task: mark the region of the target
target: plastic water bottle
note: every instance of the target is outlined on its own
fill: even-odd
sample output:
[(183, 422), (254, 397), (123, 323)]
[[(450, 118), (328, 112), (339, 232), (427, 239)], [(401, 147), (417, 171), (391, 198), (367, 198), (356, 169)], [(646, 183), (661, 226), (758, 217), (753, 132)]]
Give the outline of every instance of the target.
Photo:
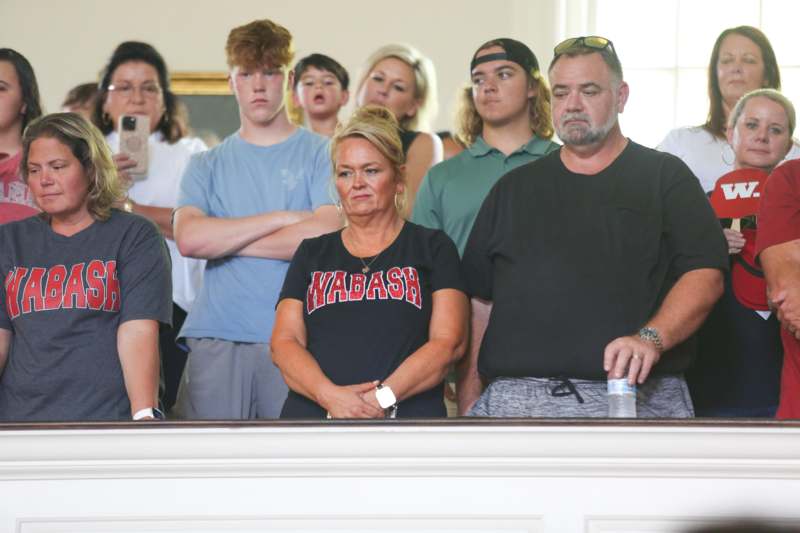
[(621, 379), (609, 379), (607, 385), (608, 407), (608, 416), (612, 418), (636, 418), (636, 386), (629, 384), (626, 377)]

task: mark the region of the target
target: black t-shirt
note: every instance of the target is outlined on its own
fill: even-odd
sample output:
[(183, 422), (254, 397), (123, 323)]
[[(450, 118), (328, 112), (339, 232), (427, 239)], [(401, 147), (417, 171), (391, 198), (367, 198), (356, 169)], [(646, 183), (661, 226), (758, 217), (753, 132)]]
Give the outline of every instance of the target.
[[(668, 291), (682, 274), (698, 268), (727, 269), (726, 241), (697, 179), (680, 159), (630, 142), (616, 160), (596, 175), (573, 174), (562, 163), (559, 150), (510, 172), (497, 183), (485, 201), (476, 220), (463, 257), (463, 267), (469, 292), (476, 297), (493, 301), (493, 309), (480, 351), (479, 372), (491, 379), (501, 376), (564, 377), (604, 380), (603, 351), (612, 339), (634, 333), (655, 313)], [(666, 353), (654, 370), (655, 374), (681, 372), (687, 367), (695, 347), (688, 341)]]
[[(303, 241), (294, 256), (286, 276), (280, 299), (291, 298), (304, 302), (304, 318), (307, 334), (307, 348), (328, 378), (337, 385), (347, 385), (386, 379), (409, 356), (427, 342), (432, 309), (432, 292), (448, 288), (463, 290), (458, 254), (454, 244), (442, 231), (428, 229), (406, 221), (397, 238), (370, 263), (371, 258), (364, 259), (371, 269), (366, 274), (361, 272), (364, 266), (359, 258), (352, 256), (343, 245), (340, 231)], [(441, 385), (400, 402), (397, 417), (422, 417), (445, 416)], [(324, 418), (326, 413), (320, 406), (305, 397), (290, 391), (281, 414), (281, 418)]]
[(12, 330), (12, 341), (8, 361), (0, 379), (0, 420), (47, 421), (92, 420), (130, 420), (131, 413), (117, 348), (117, 331), (120, 324), (129, 320), (150, 319), (169, 324), (172, 316), (170, 258), (163, 238), (153, 223), (139, 216), (113, 210), (109, 220), (96, 222), (69, 238), (53, 232), (48, 222), (37, 216), (0, 226), (0, 271), (5, 281), (0, 291), (0, 328)]

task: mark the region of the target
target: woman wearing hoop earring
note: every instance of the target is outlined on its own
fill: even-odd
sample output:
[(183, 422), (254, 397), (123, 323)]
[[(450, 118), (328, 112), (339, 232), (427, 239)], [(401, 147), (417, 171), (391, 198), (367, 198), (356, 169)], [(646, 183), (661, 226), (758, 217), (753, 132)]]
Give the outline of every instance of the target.
[[(768, 312), (766, 285), (755, 258), (756, 216), (741, 218), (741, 231), (725, 228), (731, 262), (731, 272), (725, 276), (725, 290), (698, 333), (698, 357), (686, 376), (697, 417), (774, 417), (778, 406), (783, 355), (779, 323), (775, 315)], [(796, 121), (795, 108), (785, 96), (773, 89), (759, 89), (744, 95), (732, 109), (726, 136), (735, 156), (734, 169), (754, 169), (769, 173), (785, 158), (792, 145), (792, 134)]]
[(334, 418), (445, 417), (442, 381), (450, 365), (462, 356), (466, 347), (468, 306), (461, 279), (458, 254), (454, 244), (442, 231), (427, 229), (402, 219), (405, 206), (404, 156), (394, 116), (388, 109), (365, 105), (333, 137), (331, 147), (335, 184), (348, 225), (342, 230), (302, 242), (289, 267), (277, 309), (271, 345), (273, 359), (291, 388), (280, 417), (290, 418)]
[[(710, 104), (707, 120), (700, 126), (678, 128), (671, 131), (659, 145), (659, 150), (671, 153), (682, 159), (699, 179), (704, 190), (710, 193), (719, 177), (733, 170), (735, 157), (726, 138), (726, 133), (731, 111), (739, 99), (746, 93), (761, 88), (781, 89), (779, 68), (774, 51), (767, 37), (759, 29), (749, 26), (740, 26), (724, 30), (718, 37), (713, 48), (708, 68), (708, 92)], [(800, 146), (793, 142), (786, 159), (800, 158)]]

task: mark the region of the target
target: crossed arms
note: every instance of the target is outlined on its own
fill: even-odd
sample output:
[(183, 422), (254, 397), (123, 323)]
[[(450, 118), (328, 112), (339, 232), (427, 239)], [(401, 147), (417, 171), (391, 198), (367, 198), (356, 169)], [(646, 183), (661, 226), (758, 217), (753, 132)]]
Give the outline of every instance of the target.
[(197, 207), (185, 206), (176, 210), (174, 220), (174, 235), (179, 250), (182, 255), (195, 258), (214, 259), (233, 255), (286, 260), (290, 260), (300, 242), (304, 239), (331, 232), (341, 227), (341, 221), (334, 207), (330, 205), (324, 205), (313, 211), (277, 211), (251, 216), (235, 218), (221, 218), (209, 216)]

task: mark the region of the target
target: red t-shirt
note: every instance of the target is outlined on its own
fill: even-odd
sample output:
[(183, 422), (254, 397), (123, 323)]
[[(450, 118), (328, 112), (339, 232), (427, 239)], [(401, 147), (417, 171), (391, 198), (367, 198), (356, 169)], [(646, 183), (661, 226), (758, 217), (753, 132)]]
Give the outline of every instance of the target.
[[(795, 240), (800, 239), (800, 160), (794, 160), (785, 163), (776, 168), (766, 182), (760, 205), (756, 243), (756, 255), (760, 254), (765, 248)], [(800, 342), (783, 327), (782, 334), (784, 349), (784, 360), (781, 379), (780, 405), (777, 414), (778, 418), (800, 419)]]
[(11, 157), (4, 153), (0, 153), (0, 224), (22, 219), (36, 214), (38, 210), (33, 200), (33, 196), (29, 189), (22, 180), (19, 171), (19, 165), (23, 154), (20, 152)]

